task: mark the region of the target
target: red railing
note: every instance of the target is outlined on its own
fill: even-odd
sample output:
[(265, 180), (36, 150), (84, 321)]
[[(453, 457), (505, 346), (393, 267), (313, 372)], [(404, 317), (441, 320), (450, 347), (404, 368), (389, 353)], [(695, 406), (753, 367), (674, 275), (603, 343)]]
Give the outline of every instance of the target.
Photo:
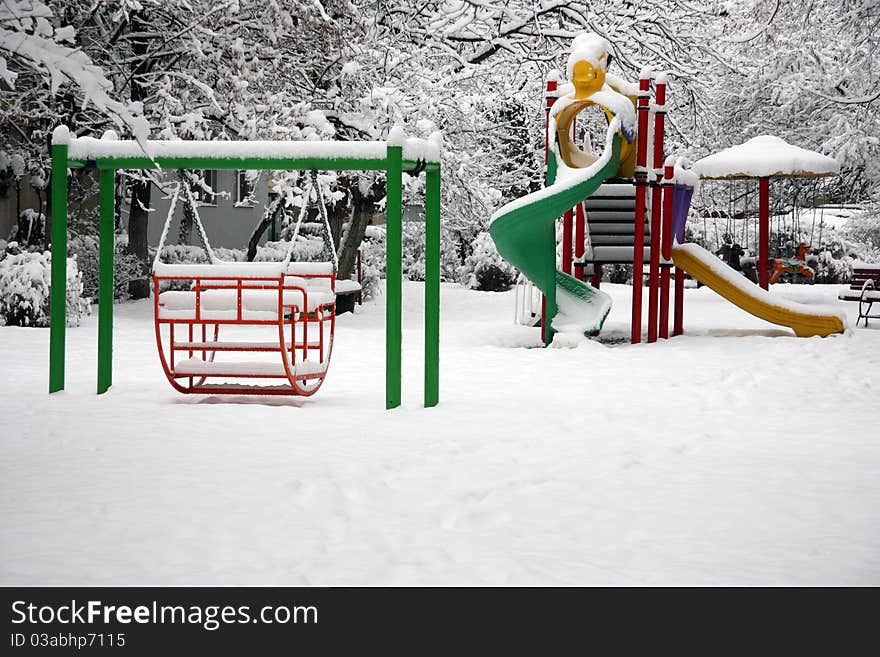
[[(189, 275), (153, 276), (155, 332), (161, 365), (172, 387), (184, 394), (245, 394), (310, 396), (315, 393), (324, 380), (329, 365), (335, 328), (335, 302), (319, 303), (310, 309), (309, 293), (316, 294), (321, 291), (285, 281), (291, 277), (306, 279), (328, 279), (328, 291), (335, 295), (335, 276), (293, 273), (274, 277), (250, 277)], [(220, 326), (277, 326), (277, 346), (271, 342), (219, 342)], [(242, 362), (230, 361), (226, 370), (214, 360), (218, 352), (280, 353), (280, 372), (271, 372), (272, 361), (261, 361), (249, 372)], [(181, 308), (163, 305), (161, 286), (170, 282), (189, 282), (189, 293), (193, 294), (192, 312), (188, 304)], [(203, 295), (218, 290), (235, 291), (234, 308), (204, 309)], [(248, 308), (245, 299), (250, 291), (269, 291), (278, 294), (275, 310)], [(197, 372), (179, 371), (175, 358), (176, 351), (186, 351), (191, 360), (196, 352), (202, 353), (202, 363), (214, 365)], [(286, 379), (286, 384), (275, 386), (236, 383), (204, 384), (208, 378), (235, 379)], [(176, 326), (187, 326), (188, 343), (182, 344), (176, 341)], [(194, 328), (201, 327), (201, 343), (194, 342)], [(309, 342), (310, 326), (317, 331), (317, 341)], [(168, 347), (163, 339), (162, 325), (168, 325)], [(317, 352), (318, 361), (309, 360), (310, 352)], [(208, 340), (208, 326), (213, 326), (213, 338)], [(298, 371), (297, 351), (300, 351), (299, 365), (309, 364)], [(187, 380), (189, 385), (182, 385), (181, 379)], [(295, 299), (286, 299), (293, 292)]]

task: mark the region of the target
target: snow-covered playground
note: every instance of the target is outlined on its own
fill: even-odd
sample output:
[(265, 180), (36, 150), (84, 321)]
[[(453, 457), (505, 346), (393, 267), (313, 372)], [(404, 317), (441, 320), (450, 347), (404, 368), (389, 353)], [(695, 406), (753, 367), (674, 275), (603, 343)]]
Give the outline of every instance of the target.
[(384, 411), (384, 306), (382, 298), (338, 319), (332, 368), (318, 396), (307, 398), (181, 396), (168, 386), (156, 354), (151, 302), (144, 301), (116, 306), (114, 386), (106, 395), (95, 396), (96, 312), (68, 334), (67, 389), (47, 396), (48, 332), (30, 328), (2, 327), (2, 515), (0, 583), (11, 584), (696, 584), (880, 584), (880, 446), (875, 415), (880, 375), (880, 323), (854, 329), (857, 305), (836, 301), (842, 285), (774, 285), (771, 294), (848, 313), (850, 329), (840, 336), (801, 339), (738, 309), (707, 288), (686, 289), (685, 335), (654, 344), (628, 345), (631, 286), (603, 284), (615, 301), (602, 338), (573, 349), (540, 349), (539, 331), (512, 323), (513, 293), (484, 293), (444, 284), (442, 291), (440, 406), (421, 408), (422, 284), (404, 283), (404, 403), (400, 409)]

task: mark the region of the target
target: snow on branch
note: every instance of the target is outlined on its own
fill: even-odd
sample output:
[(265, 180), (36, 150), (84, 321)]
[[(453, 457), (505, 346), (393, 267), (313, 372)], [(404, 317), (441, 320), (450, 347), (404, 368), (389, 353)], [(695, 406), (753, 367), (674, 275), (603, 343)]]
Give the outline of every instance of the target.
[(113, 87), (99, 66), (95, 65), (85, 53), (78, 49), (66, 46), (61, 42), (71, 40), (74, 33), (70, 26), (54, 29), (49, 21), (52, 16), (51, 10), (43, 3), (30, 0), (5, 0), (0, 12), (0, 54), (0, 77), (13, 88), (18, 74), (8, 68), (7, 57), (19, 67), (32, 69), (48, 78), (51, 94), (55, 95), (63, 84), (70, 82), (81, 91), (83, 108), (91, 103), (100, 111), (111, 118), (121, 127), (127, 127), (138, 141), (145, 141), (149, 134), (149, 126), (143, 115), (139, 104), (126, 105), (112, 97)]

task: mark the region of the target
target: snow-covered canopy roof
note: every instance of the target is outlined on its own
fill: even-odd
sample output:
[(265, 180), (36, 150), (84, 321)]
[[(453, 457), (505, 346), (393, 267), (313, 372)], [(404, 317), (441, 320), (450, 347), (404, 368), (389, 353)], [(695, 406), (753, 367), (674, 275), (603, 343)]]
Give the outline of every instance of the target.
[(702, 178), (716, 179), (735, 178), (783, 177), (817, 177), (838, 175), (841, 165), (832, 158), (817, 152), (804, 149), (790, 144), (777, 136), (763, 135), (753, 138), (740, 145), (731, 147), (698, 160), (693, 166), (693, 170)]

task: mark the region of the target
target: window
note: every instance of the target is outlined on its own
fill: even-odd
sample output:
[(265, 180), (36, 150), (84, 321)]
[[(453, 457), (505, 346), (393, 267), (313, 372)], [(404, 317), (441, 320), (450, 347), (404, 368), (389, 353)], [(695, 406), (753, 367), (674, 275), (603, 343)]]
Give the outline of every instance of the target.
[(196, 199), (207, 205), (216, 205), (216, 198), (218, 191), (218, 178), (216, 170), (203, 170), (201, 173), (201, 184), (197, 184), (194, 191)]
[(238, 207), (249, 207), (253, 205), (254, 183), (253, 178), (247, 174), (250, 172), (243, 170), (236, 171), (236, 194), (235, 205)]

